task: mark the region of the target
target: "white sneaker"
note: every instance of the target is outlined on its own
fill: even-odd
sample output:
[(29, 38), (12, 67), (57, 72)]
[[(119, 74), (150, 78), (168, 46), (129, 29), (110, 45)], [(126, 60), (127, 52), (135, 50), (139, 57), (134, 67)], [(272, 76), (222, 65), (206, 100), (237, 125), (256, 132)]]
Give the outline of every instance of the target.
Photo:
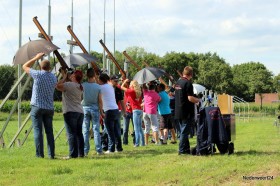
[(107, 154), (112, 154), (115, 153), (108, 150), (104, 153)]

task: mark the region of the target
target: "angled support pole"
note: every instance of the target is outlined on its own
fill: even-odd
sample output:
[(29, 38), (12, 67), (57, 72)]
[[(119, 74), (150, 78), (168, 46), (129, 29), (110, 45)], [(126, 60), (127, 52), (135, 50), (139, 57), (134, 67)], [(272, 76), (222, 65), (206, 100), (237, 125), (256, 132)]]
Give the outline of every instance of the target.
[(23, 129), (27, 123), (31, 115), (30, 116), (30, 112), (28, 115), (21, 126), (18, 130), (14, 137), (13, 138), (8, 146), (8, 148), (11, 148), (12, 146), (15, 142), (15, 141)]
[(11, 110), (9, 115), (4, 125), (3, 126), (3, 127), (0, 133), (0, 138), (2, 137), (5, 130), (10, 120), (12, 115), (16, 109), (17, 107), (17, 105), (23, 94), (25, 90), (31, 79), (31, 77), (29, 76), (26, 81), (21, 91), (21, 92), (16, 101), (14, 104), (14, 105)]
[(10, 97), (17, 87), (22, 80), (26, 74), (26, 72), (24, 72), (17, 81), (11, 89), (10, 91), (2, 101), (0, 105), (0, 110), (6, 102)]

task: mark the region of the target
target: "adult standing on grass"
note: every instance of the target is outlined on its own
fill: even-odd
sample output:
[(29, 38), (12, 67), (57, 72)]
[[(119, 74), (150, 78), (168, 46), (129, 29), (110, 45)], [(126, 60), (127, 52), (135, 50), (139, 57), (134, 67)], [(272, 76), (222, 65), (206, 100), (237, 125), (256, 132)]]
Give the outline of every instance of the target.
[[(127, 91), (124, 91), (124, 102), (126, 110), (126, 113), (123, 118), (124, 119), (123, 130), (123, 143), (124, 145), (128, 145), (128, 139), (129, 127), (130, 121), (132, 122), (133, 130), (132, 134), (133, 140), (133, 144), (135, 144), (135, 136), (133, 120), (132, 108), (129, 100), (128, 93)], [(129, 79), (126, 81), (126, 80), (123, 81), (122, 85), (123, 86), (122, 90), (126, 90), (128, 89), (130, 84), (130, 80)], [(140, 92), (141, 90), (139, 86)]]
[(129, 80), (130, 79), (126, 79), (123, 83), (121, 87), (125, 92), (132, 108), (132, 113), (134, 127), (135, 133), (135, 143), (134, 147), (138, 147), (140, 145), (140, 141), (142, 146), (145, 146), (144, 135), (142, 127), (142, 118), (143, 112), (141, 104), (142, 104), (142, 92), (140, 87), (137, 81), (134, 80), (130, 82), (129, 88), (126, 87), (126, 85)]
[(41, 61), (40, 66), (41, 70), (36, 70), (31, 67), (35, 62), (37, 60), (41, 59), (44, 55), (44, 53), (38, 53), (36, 56), (27, 62), (22, 66), (23, 70), (32, 77), (34, 81), (32, 90), (31, 105), (31, 117), (34, 133), (34, 137), (36, 152), (36, 157), (40, 157), (44, 158), (44, 153), (43, 136), (42, 129), (44, 125), (44, 127), (47, 139), (48, 149), (48, 154), (49, 158), (53, 159), (55, 155), (55, 147), (53, 131), (53, 122), (52, 124), (54, 112), (53, 100), (54, 92), (57, 81), (55, 75), (50, 72), (51, 67), (49, 61), (45, 60)]
[(106, 113), (102, 113), (102, 117), (104, 117), (104, 121), (105, 125), (108, 135), (108, 151), (105, 152), (105, 154), (115, 153), (116, 139), (115, 134), (119, 132), (118, 124), (119, 120), (119, 114), (118, 105), (116, 104), (115, 93), (114, 89), (111, 85), (107, 84), (110, 79), (110, 78), (107, 74), (103, 73), (99, 75), (99, 81), (101, 88), (101, 94), (103, 106), (103, 111)]
[(158, 104), (158, 110), (160, 117), (160, 128), (161, 132), (163, 129), (163, 139), (162, 143), (163, 145), (167, 144), (168, 136), (168, 130), (170, 130), (172, 139), (171, 143), (176, 143), (175, 131), (172, 124), (172, 118), (170, 106), (170, 98), (168, 94), (165, 90), (165, 85), (161, 83), (162, 84), (159, 84), (157, 88), (158, 88), (159, 95), (161, 99), (161, 100)]
[[(71, 158), (84, 157), (84, 142), (82, 130), (83, 120), (84, 117), (83, 112), (83, 108), (81, 103), (82, 99), (83, 89), (81, 82), (83, 78), (83, 74), (81, 70), (72, 71), (68, 71), (66, 74), (63, 69), (61, 72), (63, 77), (57, 84), (56, 89), (62, 92), (62, 100), (63, 112), (64, 120), (68, 138), (69, 150), (69, 157), (66, 157), (66, 159)], [(70, 81), (67, 81), (68, 74)]]
[(119, 113), (119, 117), (118, 115), (119, 121), (119, 122), (115, 124), (117, 125), (116, 127), (118, 130), (119, 131), (115, 131), (116, 144), (116, 148), (118, 152), (124, 151), (123, 150), (122, 146), (121, 133), (121, 112), (124, 117), (125, 115), (125, 111), (123, 91), (121, 89), (119, 83), (118, 85), (119, 77), (116, 75), (112, 75), (110, 78), (110, 82), (109, 82), (113, 87), (114, 88), (116, 104), (118, 105)]
[(175, 86), (175, 119), (179, 119), (178, 120), (180, 127), (181, 132), (180, 135), (179, 151), (178, 153), (179, 155), (184, 154), (190, 154), (190, 146), (189, 142), (188, 135), (190, 131), (191, 122), (193, 121), (194, 115), (194, 104), (200, 101), (199, 100), (199, 99), (195, 97), (194, 98), (193, 87), (191, 80), (193, 76), (193, 71), (192, 67), (188, 66), (186, 66), (183, 71), (183, 77), (180, 78), (177, 82)]
[(154, 139), (156, 144), (158, 145), (160, 144), (159, 139), (159, 133), (158, 135), (159, 130), (159, 126), (157, 114), (157, 110), (158, 104), (161, 100), (161, 99), (158, 93), (155, 91), (156, 87), (155, 83), (153, 82), (149, 82), (148, 87), (147, 89), (146, 85), (143, 85), (144, 105), (144, 110), (143, 119), (145, 127), (145, 142), (147, 146), (148, 144), (148, 142), (150, 133), (150, 129), (152, 128), (153, 136)]
[(84, 152), (86, 156), (89, 152), (90, 148), (89, 138), (90, 130), (90, 124), (92, 121), (92, 128), (94, 136), (95, 149), (98, 155), (103, 154), (102, 150), (100, 132), (100, 120), (99, 122), (100, 113), (102, 113), (102, 107), (101, 90), (100, 85), (97, 84), (95, 78), (95, 73), (93, 68), (89, 68), (87, 71), (87, 75), (88, 81), (82, 84), (83, 88), (83, 98), (82, 102), (84, 113), (83, 127), (84, 147)]

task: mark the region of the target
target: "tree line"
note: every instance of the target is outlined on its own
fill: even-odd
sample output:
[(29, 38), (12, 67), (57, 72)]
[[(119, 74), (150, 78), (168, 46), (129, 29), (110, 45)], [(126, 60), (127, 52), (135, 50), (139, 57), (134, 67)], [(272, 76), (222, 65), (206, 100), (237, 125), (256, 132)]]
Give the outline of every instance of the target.
[[(275, 75), (270, 71), (260, 62), (254, 62), (252, 61), (234, 65), (232, 67), (222, 58), (215, 53), (201, 53), (169, 52), (161, 57), (153, 53), (146, 52), (143, 48), (134, 46), (126, 49), (126, 51), (138, 65), (144, 68), (146, 62), (151, 66), (164, 68), (176, 80), (180, 77), (177, 71), (182, 72), (183, 68), (188, 65), (193, 67), (194, 71), (193, 82), (204, 85), (208, 90), (212, 90), (217, 93), (220, 94), (224, 93), (237, 96), (249, 102), (253, 102), (255, 97), (255, 93), (258, 93), (261, 97), (263, 93), (274, 93), (279, 91), (280, 87), (279, 81), (280, 79), (280, 74)], [(4, 99), (17, 79), (17, 67), (6, 65), (0, 65), (0, 99)], [(116, 50), (115, 54), (115, 58), (123, 68), (125, 62), (129, 64), (128, 73), (131, 79), (137, 71), (137, 69), (125, 59), (124, 55), (120, 52)], [(31, 96), (32, 82), (30, 84), (25, 92), (23, 96), (23, 100), (29, 100)], [(102, 58), (103, 54), (93, 51), (90, 53), (99, 59), (98, 67), (102, 67)], [(59, 92), (55, 92), (55, 100), (61, 100), (61, 95)], [(51, 62), (54, 66), (58, 61), (51, 57)], [(17, 96), (17, 92), (14, 92), (10, 99), (15, 99)], [(85, 65), (77, 68), (85, 70), (89, 67)], [(65, 53), (60, 55), (65, 56)], [(27, 79), (25, 78), (22, 83)], [(118, 73), (116, 68), (116, 73)]]

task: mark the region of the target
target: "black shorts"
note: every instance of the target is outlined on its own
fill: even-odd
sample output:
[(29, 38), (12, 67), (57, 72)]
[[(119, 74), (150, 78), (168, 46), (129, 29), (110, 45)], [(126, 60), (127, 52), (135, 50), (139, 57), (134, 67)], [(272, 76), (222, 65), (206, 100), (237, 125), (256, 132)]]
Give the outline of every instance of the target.
[(164, 115), (160, 115), (160, 129), (172, 129), (174, 128), (172, 124), (172, 116), (171, 114), (168, 114)]

